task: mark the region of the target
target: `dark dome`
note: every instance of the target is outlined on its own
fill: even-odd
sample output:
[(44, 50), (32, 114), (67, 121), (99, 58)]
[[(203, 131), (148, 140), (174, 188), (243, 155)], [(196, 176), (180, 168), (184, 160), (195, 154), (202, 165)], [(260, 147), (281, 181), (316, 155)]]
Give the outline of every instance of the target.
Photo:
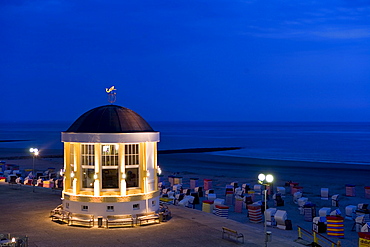
[(135, 112), (127, 108), (115, 105), (107, 105), (98, 107), (88, 111), (79, 117), (69, 128), (66, 132), (73, 132), (96, 133), (119, 133), (142, 132), (154, 132), (150, 125), (139, 115)]

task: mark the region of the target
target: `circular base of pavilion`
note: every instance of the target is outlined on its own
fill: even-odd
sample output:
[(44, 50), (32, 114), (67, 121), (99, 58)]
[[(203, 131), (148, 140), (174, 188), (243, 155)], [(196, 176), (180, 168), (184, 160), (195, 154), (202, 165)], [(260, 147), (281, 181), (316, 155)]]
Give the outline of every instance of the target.
[(95, 216), (93, 218), (102, 217), (106, 218), (109, 215), (125, 215), (129, 214), (133, 216), (133, 217), (137, 214), (141, 214), (150, 212), (154, 212), (158, 211), (159, 207), (159, 192), (152, 193), (128, 196), (106, 196), (108, 197), (100, 196), (99, 197), (80, 195), (73, 195), (66, 193), (63, 194), (62, 203), (63, 209), (71, 213), (78, 214), (87, 214)]

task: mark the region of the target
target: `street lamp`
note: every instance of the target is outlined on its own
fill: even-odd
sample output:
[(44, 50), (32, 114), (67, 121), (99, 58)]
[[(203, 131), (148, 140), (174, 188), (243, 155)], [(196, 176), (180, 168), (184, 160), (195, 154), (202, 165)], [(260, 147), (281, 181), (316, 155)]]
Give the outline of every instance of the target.
[(36, 148), (30, 148), (30, 150), (29, 150), (32, 155), (33, 153), (33, 176), (32, 180), (33, 188), (33, 193), (35, 190), (35, 180), (34, 182), (35, 178), (35, 157), (39, 154), (39, 150)]
[(268, 239), (268, 235), (272, 234), (270, 233), (272, 232), (267, 233), (267, 224), (266, 219), (267, 201), (267, 185), (270, 185), (273, 181), (273, 175), (270, 174), (266, 175), (262, 173), (258, 175), (258, 182), (263, 185), (265, 186), (264, 195), (264, 208), (265, 206), (264, 215), (264, 224), (265, 242), (265, 246), (267, 246)]

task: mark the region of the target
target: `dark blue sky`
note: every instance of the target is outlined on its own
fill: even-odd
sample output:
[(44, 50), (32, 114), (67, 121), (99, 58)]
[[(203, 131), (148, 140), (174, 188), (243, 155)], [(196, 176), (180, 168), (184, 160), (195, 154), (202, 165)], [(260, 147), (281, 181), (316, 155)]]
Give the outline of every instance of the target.
[(98, 106), (108, 104), (105, 88), (115, 84), (117, 91), (117, 104), (132, 109), (149, 121), (166, 120), (216, 121), (370, 121), (370, 0), (293, 1), (289, 0), (260, 1), (248, 0), (170, 0), (166, 1), (48, 0), (0, 0), (0, 60), (1, 106), (0, 115), (2, 121), (59, 120), (73, 121), (84, 112)]

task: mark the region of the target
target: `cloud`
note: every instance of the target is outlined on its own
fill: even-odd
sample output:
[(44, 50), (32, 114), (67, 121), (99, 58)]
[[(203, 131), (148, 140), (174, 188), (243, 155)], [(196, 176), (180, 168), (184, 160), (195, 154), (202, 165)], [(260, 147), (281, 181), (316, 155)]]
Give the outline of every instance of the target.
[(360, 7), (369, 6), (370, 8), (370, 1), (368, 0), (344, 0), (344, 4), (350, 7)]
[(358, 39), (369, 38), (370, 36), (370, 29), (360, 28), (358, 29), (345, 29), (341, 30), (337, 29), (331, 29), (311, 32), (312, 35), (318, 37), (326, 38), (331, 39)]
[(298, 39), (315, 40), (320, 39), (320, 40), (324, 39), (329, 40), (344, 40), (365, 39), (370, 37), (370, 28), (364, 28), (344, 29), (336, 28), (338, 29), (332, 28), (322, 28), (318, 30), (308, 30), (292, 29), (288, 30), (276, 29), (272, 29), (270, 28), (266, 29), (258, 28), (259, 32), (253, 31), (242, 32), (239, 34), (245, 35), (263, 38), (280, 39)]

